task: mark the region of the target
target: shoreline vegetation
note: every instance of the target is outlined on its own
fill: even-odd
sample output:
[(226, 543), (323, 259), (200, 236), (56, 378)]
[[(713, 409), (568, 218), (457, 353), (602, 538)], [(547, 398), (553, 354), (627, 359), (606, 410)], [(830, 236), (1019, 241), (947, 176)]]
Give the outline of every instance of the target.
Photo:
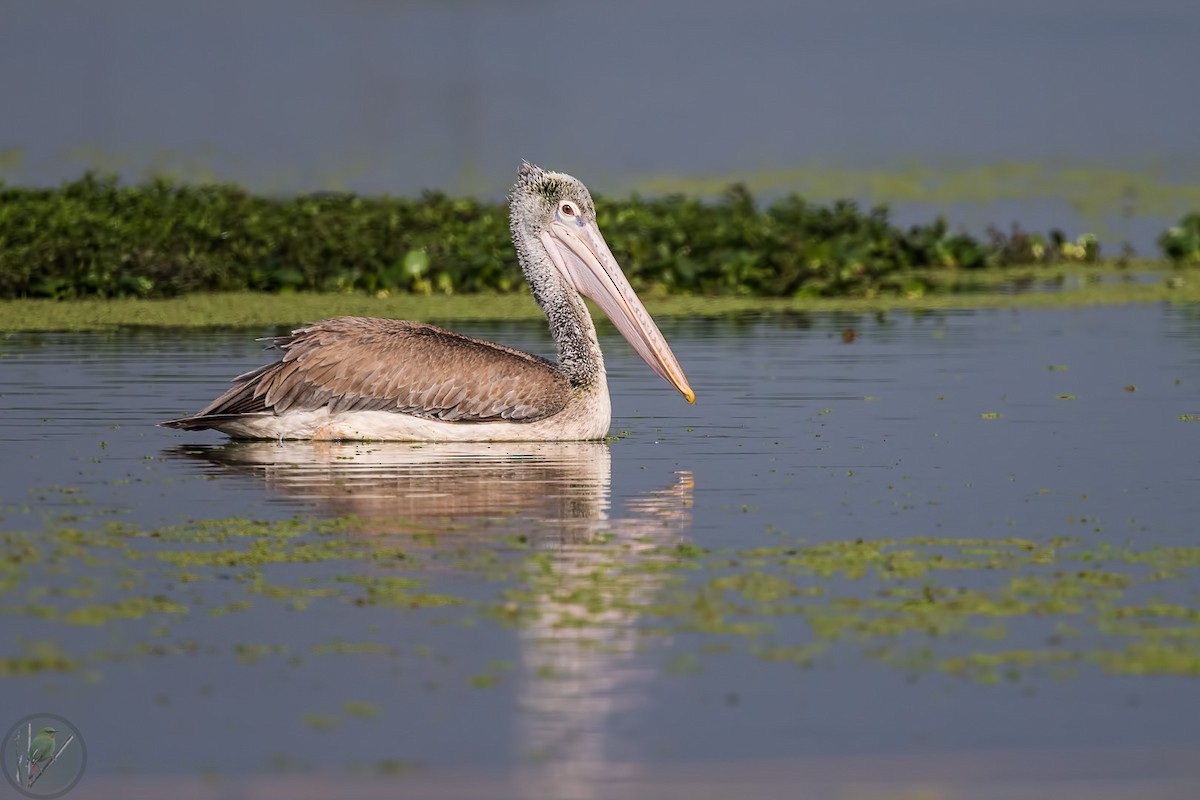
[[(329, 193), (280, 197), (252, 194), (233, 184), (189, 185), (161, 179), (133, 186), (91, 174), (53, 189), (0, 186), (0, 331), (95, 329), (129, 325), (174, 327), (288, 325), (346, 313), (440, 321), (538, 319), (510, 242), (505, 204), (427, 193), (416, 199)], [(864, 210), (847, 201), (815, 205), (794, 194), (760, 205), (744, 186), (733, 185), (712, 203), (680, 195), (598, 199), (598, 222), (633, 285), (655, 315), (668, 316), (905, 308), (998, 307), (1165, 301), (1196, 302), (1200, 297), (1200, 214), (1189, 214), (1158, 238), (1162, 261), (1135, 261), (1129, 251), (1104, 261), (1096, 236), (990, 229), (980, 238), (950, 228), (943, 218), (902, 229), (892, 223), (886, 205)]]
[[(541, 320), (544, 315), (527, 293), (498, 293), (372, 296), (360, 293), (287, 293), (235, 292), (231, 293), (194, 293), (174, 298), (152, 299), (135, 298), (58, 300), (44, 299), (0, 300), (0, 333), (47, 331), (91, 331), (133, 327), (187, 328), (295, 326), (332, 316), (359, 315), (419, 320), (441, 324), (469, 321), (487, 322)], [(955, 309), (1049, 308), (1140, 303), (1200, 303), (1200, 268), (1172, 268), (1160, 262), (1123, 266), (1105, 265), (1062, 267), (1046, 271), (1012, 268), (968, 275), (953, 275), (936, 292), (847, 297), (799, 297), (783, 298), (650, 294), (643, 297), (649, 311), (657, 318), (832, 312), (861, 313)], [(608, 323), (596, 314), (600, 326)]]
[[(159, 179), (133, 186), (90, 173), (53, 189), (0, 185), (0, 298), (171, 297), (194, 292), (338, 292), (439, 294), (518, 291), (525, 285), (510, 242), (506, 204), (428, 192), (417, 198), (327, 193), (281, 196), (253, 194), (234, 184), (190, 185)], [(936, 286), (914, 271), (981, 271), (1010, 266), (1040, 267), (1099, 262), (1102, 255), (1130, 261), (1132, 253), (1103, 253), (1095, 235), (989, 228), (981, 238), (951, 228), (943, 218), (903, 228), (893, 223), (887, 205), (863, 209), (848, 200), (819, 205), (794, 194), (761, 204), (744, 185), (731, 185), (711, 203), (685, 195), (598, 199), (598, 222), (635, 290), (670, 294), (741, 295), (771, 297), (909, 294)], [(1189, 214), (1158, 237), (1161, 257), (1176, 264), (1200, 265), (1200, 214)]]

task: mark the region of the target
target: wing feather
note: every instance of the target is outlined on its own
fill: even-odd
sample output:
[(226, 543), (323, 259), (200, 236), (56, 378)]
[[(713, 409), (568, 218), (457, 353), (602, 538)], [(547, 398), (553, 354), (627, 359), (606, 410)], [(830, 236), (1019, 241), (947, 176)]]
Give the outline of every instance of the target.
[(239, 375), (235, 385), (197, 414), (174, 422), (179, 427), (200, 427), (206, 417), (227, 417), (245, 414), (278, 414), (327, 408), (334, 413), (359, 410), (383, 410), (456, 422), (535, 421), (560, 412), (572, 394), (569, 382), (552, 362), (526, 353), (422, 323), (359, 317), (342, 317), (315, 323), (273, 341), (284, 353), (280, 360)]

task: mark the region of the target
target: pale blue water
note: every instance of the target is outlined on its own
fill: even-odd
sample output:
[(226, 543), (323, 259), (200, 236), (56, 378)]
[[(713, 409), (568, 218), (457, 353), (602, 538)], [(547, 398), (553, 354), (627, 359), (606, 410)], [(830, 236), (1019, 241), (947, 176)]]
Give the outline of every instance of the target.
[[(303, 611), (250, 593), (240, 570), (189, 585), (165, 564), (131, 559), (148, 591), (189, 607), (187, 615), (154, 614), (97, 627), (42, 620), (20, 613), (3, 616), (5, 657), (21, 652), (19, 638), (56, 641), (73, 654), (107, 648), (117, 655), (72, 672), (2, 677), (5, 716), (47, 711), (69, 717), (88, 737), (90, 767), (73, 796), (721, 797), (748, 787), (761, 796), (886, 797), (926, 788), (948, 797), (1073, 797), (1084, 779), (1092, 797), (1191, 797), (1200, 783), (1194, 758), (1200, 685), (1195, 677), (1118, 675), (1085, 665), (1070, 678), (1036, 667), (992, 686), (933, 670), (892, 668), (850, 641), (833, 646), (806, 668), (756, 657), (747, 642), (711, 633), (645, 634), (661, 623), (650, 608), (672, 591), (671, 575), (632, 571), (617, 586), (627, 597), (600, 629), (562, 626), (579, 608), (547, 597), (536, 601), (541, 623), (513, 626), (480, 610), (537, 584), (482, 568), (480, 559), (524, 557), (512, 537), (526, 536), (559, 587), (584, 589), (607, 556), (586, 542), (615, 537), (634, 564), (654, 564), (654, 547), (743, 551), (799, 536), (809, 543), (924, 537), (1048, 540), (1081, 534), (1137, 548), (1196, 545), (1200, 482), (1196, 459), (1200, 404), (1200, 311), (1193, 307), (1146, 305), (1042, 311), (980, 311), (664, 321), (662, 326), (698, 395), (691, 408), (647, 370), (620, 339), (605, 339), (619, 441), (520, 449), (230, 445), (220, 435), (174, 433), (153, 423), (201, 407), (234, 375), (268, 359), (254, 339), (271, 330), (13, 335), (0, 341), (0, 531), (118, 522), (145, 527), (198, 519), (359, 516), (362, 530), (336, 536), (380, 546), (396, 534), (428, 564), (417, 573), (364, 563), (266, 566), (268, 580), (315, 587), (332, 574), (412, 574), (430, 591), (465, 599), (468, 606), (412, 609), (312, 598)], [(455, 325), (458, 330), (541, 352), (549, 348), (542, 325)], [(0, 596), (0, 606), (24, 602), (30, 588), (71, 583), (45, 562)], [(1200, 585), (1188, 571), (1161, 586), (1162, 599), (1196, 608)], [(767, 642), (802, 644), (812, 638), (804, 618), (781, 618)], [(1010, 646), (1041, 646), (1038, 622), (1010, 620)], [(978, 647), (977, 641), (953, 636), (923, 643), (942, 656)], [(238, 645), (274, 645), (287, 651), (240, 662)], [(839, 590), (870, 600), (877, 588), (871, 580), (844, 583)], [(372, 652), (321, 653), (336, 642), (373, 643)], [(248, 598), (251, 607), (214, 616), (209, 610)], [(408, 545), (412, 527), (439, 534), (434, 540)], [(346, 711), (347, 703), (368, 703), (377, 717)], [(1084, 645), (1105, 641), (1082, 620)], [(120, 576), (107, 577), (96, 598), (112, 593)]]

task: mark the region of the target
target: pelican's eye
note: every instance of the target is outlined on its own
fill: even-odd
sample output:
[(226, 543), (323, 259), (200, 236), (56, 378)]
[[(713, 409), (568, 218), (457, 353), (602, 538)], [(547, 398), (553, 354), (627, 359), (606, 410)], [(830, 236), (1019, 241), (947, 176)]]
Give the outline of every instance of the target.
[(572, 217), (576, 216), (577, 212), (573, 204), (569, 202), (563, 202), (560, 207), (560, 212), (565, 216)]

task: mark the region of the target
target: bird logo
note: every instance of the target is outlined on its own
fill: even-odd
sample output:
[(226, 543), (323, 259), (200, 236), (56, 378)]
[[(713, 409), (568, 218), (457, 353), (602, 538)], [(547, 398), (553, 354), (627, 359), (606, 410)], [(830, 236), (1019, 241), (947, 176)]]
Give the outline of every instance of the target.
[(0, 741), (0, 766), (9, 785), (19, 794), (32, 798), (56, 798), (64, 795), (79, 783), (86, 768), (86, 747), (78, 728), (66, 718), (53, 714), (42, 713), (26, 716), (9, 728)]
[(31, 742), (29, 752), (29, 772), (28, 779), (31, 785), (48, 764), (55, 756), (57, 728), (46, 726), (41, 729)]

